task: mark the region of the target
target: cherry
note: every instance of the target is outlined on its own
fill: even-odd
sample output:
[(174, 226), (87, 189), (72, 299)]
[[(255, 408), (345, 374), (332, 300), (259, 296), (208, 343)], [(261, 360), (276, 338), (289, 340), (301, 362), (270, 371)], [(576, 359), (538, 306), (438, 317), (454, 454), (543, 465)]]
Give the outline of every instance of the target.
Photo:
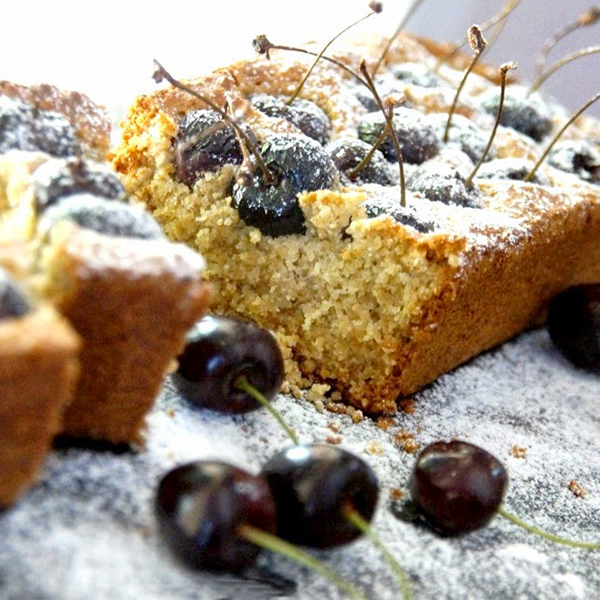
[(265, 532), (274, 532), (276, 524), (275, 505), (266, 480), (223, 462), (211, 461), (197, 461), (177, 467), (169, 472), (161, 479), (155, 502), (155, 510), (161, 535), (166, 543), (176, 555), (186, 563), (196, 568), (237, 572), (254, 562), (261, 549), (241, 536), (241, 528), (245, 525), (251, 525)]
[(220, 316), (206, 316), (195, 325), (187, 336), (187, 345), (178, 359), (179, 367), (173, 378), (175, 384), (181, 393), (192, 403), (221, 412), (232, 413), (248, 412), (262, 406), (255, 398), (237, 386), (242, 377), (268, 400), (272, 400), (278, 393), (284, 378), (283, 358), (274, 336), (250, 320)]
[(0, 320), (12, 318), (17, 318), (25, 315), (31, 311), (31, 307), (29, 302), (24, 293), (17, 284), (12, 277), (7, 271), (0, 267)]
[(534, 184), (548, 185), (549, 181), (545, 175), (539, 171), (535, 172), (532, 177), (528, 178), (532, 170), (533, 166), (532, 162), (522, 158), (502, 158), (500, 159), (494, 159), (481, 165), (477, 173), (477, 177), (483, 179), (500, 179), (518, 181), (528, 181)]
[(457, 440), (449, 442), (436, 442), (426, 447), (418, 456), (409, 484), (409, 489), (412, 499), (419, 507), (428, 522), (443, 533), (452, 535), (468, 532), (483, 527), (493, 518), (500, 506), (508, 484), (508, 477), (505, 469), (498, 459), (483, 449), (466, 442)]
[(592, 372), (600, 374), (600, 284), (588, 284), (570, 288), (558, 295), (549, 303), (548, 328), (550, 336), (556, 346), (574, 365)]
[(137, 206), (109, 200), (87, 193), (78, 193), (67, 196), (43, 212), (38, 224), (38, 231), (43, 235), (47, 234), (58, 222), (66, 220), (74, 222), (81, 227), (112, 236), (145, 239), (162, 239), (164, 235), (160, 226), (151, 215)]
[(233, 204), (246, 224), (256, 227), (263, 233), (274, 237), (305, 232), (305, 224), (304, 215), (298, 203), (298, 193), (332, 188), (336, 180), (337, 172), (331, 159), (319, 143), (303, 135), (291, 134), (277, 134), (268, 138), (261, 147), (260, 153), (267, 167), (274, 177), (275, 181), (267, 183), (259, 173), (252, 174), (248, 180), (235, 183), (233, 190)]
[(114, 172), (104, 165), (80, 157), (63, 160), (50, 160), (40, 166), (34, 173), (34, 192), (37, 210), (41, 212), (61, 199), (72, 194), (87, 193), (107, 199), (126, 200), (126, 193), (124, 187)]
[(598, 148), (587, 140), (566, 140), (561, 142), (556, 143), (548, 155), (548, 164), (554, 167), (567, 172), (576, 174), (581, 179), (595, 183), (600, 183), (600, 152)]
[(428, 233), (432, 231), (436, 228), (434, 217), (427, 210), (424, 202), (421, 198), (417, 198), (410, 194), (408, 196), (409, 202), (404, 206), (398, 203), (397, 198), (389, 194), (379, 194), (374, 196), (370, 196), (363, 204), (366, 213), (369, 218), (375, 218), (385, 215), (389, 215), (396, 221), (402, 224), (413, 228), (421, 233)]
[(378, 497), (378, 481), (371, 468), (361, 459), (342, 449), (324, 445), (303, 445), (290, 447), (273, 456), (263, 467), (262, 473), (267, 479), (277, 506), (277, 532), (280, 537), (293, 543), (318, 548), (327, 548), (349, 543), (362, 534), (348, 519), (345, 511), (354, 510), (366, 521), (370, 521), (374, 513)]

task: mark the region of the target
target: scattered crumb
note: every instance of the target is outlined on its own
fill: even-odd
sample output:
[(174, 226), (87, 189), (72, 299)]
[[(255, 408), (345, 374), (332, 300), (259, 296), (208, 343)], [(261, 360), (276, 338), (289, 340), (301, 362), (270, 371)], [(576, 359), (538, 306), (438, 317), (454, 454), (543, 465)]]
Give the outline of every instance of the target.
[(402, 411), (406, 414), (413, 414), (415, 409), (415, 402), (413, 398), (405, 398), (399, 402), (399, 406)]
[(297, 399), (301, 399), (304, 395), (302, 390), (299, 386), (291, 384), (293, 385), (290, 386), (290, 390), (293, 396)]
[(339, 433), (342, 427), (340, 423), (336, 422), (329, 422), (327, 426), (331, 431), (335, 433)]
[(173, 450), (167, 450), (166, 455), (169, 460), (175, 460), (175, 454)]
[(176, 372), (179, 366), (178, 360), (174, 359), (172, 360), (171, 360), (166, 370), (166, 374), (172, 374)]
[(403, 429), (401, 429), (394, 438), (394, 442), (398, 445), (405, 451), (410, 454), (414, 453), (420, 448), (420, 444), (414, 439), (414, 434), (410, 433)]
[(378, 441), (374, 440), (368, 442), (365, 448), (365, 452), (370, 455), (379, 456), (384, 455), (384, 450), (381, 446)]
[(362, 421), (363, 421), (364, 417), (363, 412), (360, 410), (355, 410), (355, 411), (352, 415), (352, 421), (356, 424)]
[(330, 434), (326, 437), (326, 442), (333, 445), (337, 445), (341, 443), (342, 441), (342, 436), (338, 435)]
[(323, 412), (325, 408), (325, 405), (323, 401), (321, 400), (317, 400), (314, 405), (317, 411), (319, 412)]
[(402, 499), (404, 495), (403, 491), (399, 489), (395, 488), (391, 488), (389, 491), (389, 495), (392, 500), (394, 501), (398, 501)]
[(377, 420), (377, 426), (384, 431), (386, 431), (395, 425), (396, 423), (395, 419), (391, 417), (379, 417)]
[(171, 408), (167, 408), (166, 413), (167, 416), (171, 418), (173, 418), (175, 417), (175, 413), (174, 409), (170, 407)]
[(330, 386), (326, 384), (313, 384), (307, 392), (306, 395), (307, 399), (311, 402), (314, 403), (319, 400), (323, 401), (326, 393), (330, 390)]
[(569, 484), (569, 490), (573, 493), (575, 497), (583, 497), (587, 495), (588, 491), (584, 488), (577, 482), (575, 480), (571, 480)]
[(336, 390), (331, 393), (331, 399), (334, 401), (341, 401), (342, 399), (342, 394), (338, 391)]
[(325, 406), (326, 409), (330, 412), (338, 414), (348, 414), (347, 411), (347, 407), (340, 403), (331, 402), (330, 400)]
[(521, 447), (516, 445), (511, 448), (510, 454), (516, 458), (518, 458), (522, 459), (526, 458), (527, 452), (527, 448)]
[(284, 381), (281, 387), (281, 393), (285, 394), (289, 394), (291, 390), (290, 385), (290, 384), (287, 380), (285, 381)]

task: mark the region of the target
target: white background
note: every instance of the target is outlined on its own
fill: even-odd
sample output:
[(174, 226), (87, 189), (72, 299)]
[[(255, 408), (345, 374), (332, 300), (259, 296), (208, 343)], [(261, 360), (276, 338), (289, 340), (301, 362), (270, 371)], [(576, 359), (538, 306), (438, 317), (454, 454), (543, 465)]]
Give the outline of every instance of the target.
[[(192, 76), (252, 54), (250, 43), (255, 34), (266, 33), (275, 42), (292, 44), (310, 40), (325, 40), (367, 11), (365, 0), (259, 0), (243, 2), (226, 0), (186, 2), (179, 0), (132, 2), (110, 0), (94, 3), (59, 0), (43, 2), (2, 0), (0, 43), (0, 78), (24, 83), (48, 82), (85, 92), (97, 101), (108, 105), (126, 103), (138, 92), (151, 89), (152, 57), (159, 58), (177, 77)], [(486, 60), (499, 64), (507, 60), (518, 60), (521, 78), (530, 76), (535, 55), (548, 35), (590, 6), (589, 0), (523, 0)], [(474, 22), (482, 22), (500, 10), (504, 0), (425, 0), (407, 29), (441, 40), (455, 40)], [(570, 65), (551, 79), (545, 89), (574, 109), (600, 90), (600, 54)], [(407, 6), (407, 0), (388, 0), (384, 5), (384, 12), (360, 27), (364, 32), (377, 31), (389, 34), (394, 30)], [(559, 47), (552, 56), (556, 57), (586, 45), (600, 43), (600, 24), (580, 31)]]

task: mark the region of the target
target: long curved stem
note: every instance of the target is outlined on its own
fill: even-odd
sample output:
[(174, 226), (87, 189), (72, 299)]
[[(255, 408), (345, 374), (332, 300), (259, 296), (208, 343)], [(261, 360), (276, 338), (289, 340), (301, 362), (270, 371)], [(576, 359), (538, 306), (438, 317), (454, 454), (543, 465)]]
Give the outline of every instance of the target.
[(534, 92), (549, 78), (559, 69), (569, 63), (579, 58), (596, 53), (600, 53), (600, 45), (593, 46), (590, 46), (570, 54), (558, 61), (547, 70), (537, 77), (528, 92), (529, 95)]
[(354, 586), (347, 581), (337, 573), (309, 554), (294, 545), (266, 532), (247, 524), (241, 526), (238, 531), (238, 535), (262, 548), (266, 549), (284, 556), (297, 563), (324, 577), (346, 593), (353, 600), (365, 600), (364, 595)]
[(526, 182), (530, 182), (552, 149), (559, 140), (569, 126), (586, 110), (593, 104), (600, 99), (600, 93), (597, 93), (592, 99), (587, 102), (579, 109), (573, 115), (554, 137), (541, 156), (535, 165), (525, 178)]
[(408, 579), (405, 572), (395, 558), (389, 551), (379, 536), (375, 532), (368, 522), (359, 514), (357, 510), (348, 506), (344, 511), (345, 516), (349, 522), (366, 536), (370, 538), (373, 543), (378, 549), (394, 573), (399, 583), (402, 594), (404, 600), (411, 600), (412, 594), (408, 583)]
[(577, 541), (566, 538), (547, 532), (525, 522), (518, 517), (507, 511), (504, 507), (500, 507), (497, 512), (502, 516), (516, 525), (524, 529), (530, 533), (534, 534), (555, 543), (576, 548), (581, 548), (591, 550), (600, 550), (600, 543), (593, 543)]
[(267, 409), (270, 413), (277, 421), (295, 445), (299, 445), (299, 441), (295, 433), (287, 424), (281, 415), (271, 404), (258, 389), (251, 385), (245, 377), (243, 375), (237, 379), (234, 386), (243, 391), (259, 402), (263, 407)]

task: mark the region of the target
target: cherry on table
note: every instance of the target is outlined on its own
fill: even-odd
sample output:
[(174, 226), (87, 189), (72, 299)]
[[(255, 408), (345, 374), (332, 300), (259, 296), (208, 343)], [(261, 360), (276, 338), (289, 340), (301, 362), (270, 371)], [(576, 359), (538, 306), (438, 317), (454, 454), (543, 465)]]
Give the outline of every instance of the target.
[(475, 530), (484, 526), (493, 518), (500, 506), (508, 485), (508, 477), (505, 469), (500, 461), (487, 451), (467, 442), (455, 440), (448, 442), (436, 442), (426, 447), (419, 455), (409, 482), (409, 490), (413, 501), (418, 505), (426, 520), (435, 528), (446, 534), (455, 535)]
[(370, 521), (374, 513), (378, 497), (378, 481), (371, 468), (361, 459), (343, 449), (317, 444), (290, 447), (273, 456), (263, 467), (262, 474), (266, 477), (277, 506), (277, 532), (280, 537), (295, 544), (319, 548), (328, 548), (348, 543), (359, 537), (362, 533), (347, 520), (345, 509), (354, 509), (366, 521)]
[(201, 569), (237, 572), (252, 564), (262, 549), (240, 536), (240, 529), (245, 525), (250, 525), (268, 533), (274, 533), (276, 525), (276, 508), (267, 483), (264, 478), (253, 475), (226, 463), (215, 461), (197, 461), (180, 466), (170, 471), (161, 479), (155, 502), (155, 510), (162, 538), (175, 554), (188, 565)]

